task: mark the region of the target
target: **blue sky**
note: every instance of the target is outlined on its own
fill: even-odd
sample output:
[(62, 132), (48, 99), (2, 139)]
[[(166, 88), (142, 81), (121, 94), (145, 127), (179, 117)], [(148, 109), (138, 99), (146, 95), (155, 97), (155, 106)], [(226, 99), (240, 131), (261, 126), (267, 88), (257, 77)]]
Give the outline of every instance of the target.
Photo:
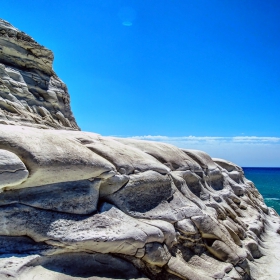
[[(54, 69), (67, 86), (71, 97), (72, 110), (82, 130), (91, 131), (106, 135), (149, 137), (158, 137), (157, 141), (171, 142), (185, 148), (189, 147), (204, 150), (214, 157), (222, 157), (233, 161), (242, 166), (280, 166), (280, 109), (280, 2), (276, 0), (263, 1), (255, 0), (130, 0), (106, 0), (60, 1), (45, 0), (29, 1), (10, 0), (1, 2), (0, 17), (8, 21), (54, 52), (55, 56)], [(236, 142), (236, 136), (247, 140)], [(190, 141), (189, 136), (196, 137), (196, 142)]]

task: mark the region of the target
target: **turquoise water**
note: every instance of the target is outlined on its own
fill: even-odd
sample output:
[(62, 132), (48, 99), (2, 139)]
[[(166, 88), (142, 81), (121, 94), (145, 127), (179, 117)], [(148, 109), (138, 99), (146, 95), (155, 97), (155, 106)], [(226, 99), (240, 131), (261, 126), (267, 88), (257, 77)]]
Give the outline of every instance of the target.
[(259, 191), (263, 196), (266, 203), (269, 207), (273, 207), (280, 215), (280, 168), (255, 168), (243, 167), (244, 173), (245, 173), (245, 177), (253, 182)]

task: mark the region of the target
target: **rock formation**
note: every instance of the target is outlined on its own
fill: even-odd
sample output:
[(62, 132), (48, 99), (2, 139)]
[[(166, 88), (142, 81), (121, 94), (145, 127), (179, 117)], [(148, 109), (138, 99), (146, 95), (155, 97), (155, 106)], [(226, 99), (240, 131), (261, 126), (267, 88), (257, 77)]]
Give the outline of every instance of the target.
[(180, 149), (169, 144), (108, 137), (103, 137), (97, 134), (79, 131), (70, 109), (68, 93), (65, 86), (54, 73), (51, 66), (53, 58), (52, 53), (6, 22), (1, 20), (0, 39), (2, 51), (0, 55), (1, 67), (1, 77), (0, 171), (0, 279), (16, 279), (21, 280), (38, 279), (133, 279), (178, 280), (182, 279), (197, 280), (280, 279), (280, 219), (276, 212), (265, 205), (262, 197), (252, 182), (245, 178), (242, 168), (223, 159), (213, 159), (202, 151)]
[(71, 111), (70, 107), (69, 96), (66, 85), (59, 79), (52, 69), (52, 65), (54, 57), (51, 51), (40, 45), (29, 36), (15, 28), (7, 22), (0, 19), (0, 123), (5, 124), (13, 124), (31, 126), (39, 128), (68, 129), (75, 130), (79, 130)]

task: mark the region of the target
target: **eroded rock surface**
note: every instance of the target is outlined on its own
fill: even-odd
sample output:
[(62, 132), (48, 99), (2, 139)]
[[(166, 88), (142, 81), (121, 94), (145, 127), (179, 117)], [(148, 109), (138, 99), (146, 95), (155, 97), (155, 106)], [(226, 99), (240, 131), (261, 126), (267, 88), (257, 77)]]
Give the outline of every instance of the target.
[[(143, 148), (149, 144), (134, 140), (105, 137), (92, 133), (62, 130), (43, 130), (18, 126), (0, 125), (0, 160), (2, 192), (0, 196), (0, 238), (2, 258), (0, 260), (0, 279), (10, 276), (16, 279), (44, 275), (50, 279), (78, 279), (84, 275), (89, 279), (98, 279), (103, 276), (107, 279), (269, 279), (276, 279), (278, 251), (273, 246), (279, 244), (280, 221), (278, 215), (264, 204), (262, 197), (252, 183), (245, 178), (242, 169), (234, 164), (220, 159), (212, 159), (202, 151), (184, 150), (161, 143), (152, 143), (148, 150)], [(82, 272), (82, 268), (91, 265), (92, 269)], [(96, 266), (100, 257), (103, 265)], [(179, 159), (176, 165), (176, 158), (179, 154)], [(179, 164), (182, 160), (187, 164)], [(264, 270), (263, 265), (270, 268)], [(160, 150), (164, 153), (160, 157)]]
[[(23, 87), (25, 71), (57, 78), (52, 70), (52, 53), (4, 21), (0, 21), (0, 41), (2, 46), (0, 79), (4, 80), (9, 92), (1, 92), (3, 117), (0, 130), (0, 279), (15, 279), (19, 280), (40, 279), (60, 280), (77, 279), (95, 279), (209, 280), (213, 279), (234, 280), (249, 280), (279, 279), (280, 241), (280, 219), (276, 212), (265, 205), (262, 197), (252, 182), (245, 178), (242, 168), (225, 160), (212, 158), (202, 151), (180, 149), (174, 146), (162, 143), (107, 137), (92, 133), (76, 131), (69, 107), (38, 98), (35, 93), (37, 86), (29, 92), (30, 80)], [(29, 112), (25, 120), (18, 110), (22, 105)], [(37, 112), (48, 112), (52, 118), (38, 117)], [(69, 119), (70, 126), (62, 122), (63, 118)], [(22, 82), (11, 82), (15, 77)], [(39, 129), (48, 127), (57, 129)], [(36, 115), (36, 122), (31, 120)]]
[(52, 52), (39, 44), (32, 38), (23, 32), (14, 27), (9, 23), (0, 19), (0, 123), (5, 124), (14, 124), (30, 126), (41, 128), (66, 129), (79, 130), (70, 108), (70, 100), (66, 85), (59, 79), (53, 70), (52, 67), (54, 57)]

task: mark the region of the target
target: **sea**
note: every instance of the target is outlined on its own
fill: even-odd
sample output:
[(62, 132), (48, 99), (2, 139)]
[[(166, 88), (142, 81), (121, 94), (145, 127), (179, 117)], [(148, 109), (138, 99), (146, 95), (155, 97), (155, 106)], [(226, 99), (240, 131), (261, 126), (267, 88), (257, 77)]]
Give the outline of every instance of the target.
[(242, 167), (244, 171), (245, 175), (246, 178), (252, 181), (258, 190), (262, 195), (264, 199), (267, 206), (274, 208), (280, 216), (280, 168), (271, 168), (253, 167), (255, 168), (249, 167)]

